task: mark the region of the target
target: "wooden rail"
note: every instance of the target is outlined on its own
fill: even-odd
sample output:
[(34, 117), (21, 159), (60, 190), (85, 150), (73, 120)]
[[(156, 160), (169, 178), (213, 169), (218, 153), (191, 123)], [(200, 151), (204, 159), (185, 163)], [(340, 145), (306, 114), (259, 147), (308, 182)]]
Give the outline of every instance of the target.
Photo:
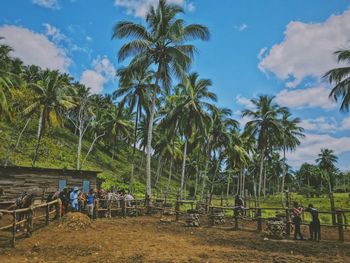
[[(15, 247), (16, 242), (17, 226), (22, 225), (22, 224), (26, 227), (27, 235), (31, 235), (33, 230), (33, 221), (38, 219), (45, 218), (45, 225), (49, 225), (50, 219), (50, 214), (55, 214), (57, 219), (60, 220), (61, 218), (61, 199), (56, 200), (42, 204), (25, 208), (13, 210), (3, 210), (5, 209), (0, 210), (0, 213), (12, 215), (12, 223), (8, 225), (0, 227), (0, 231), (11, 229), (12, 234), (11, 243), (11, 247)], [(42, 209), (40, 208), (45, 208), (45, 214), (38, 216), (34, 216), (36, 210)], [(22, 215), (23, 219), (18, 222), (18, 215)], [(57, 207), (53, 210), (49, 209), (54, 205)]]

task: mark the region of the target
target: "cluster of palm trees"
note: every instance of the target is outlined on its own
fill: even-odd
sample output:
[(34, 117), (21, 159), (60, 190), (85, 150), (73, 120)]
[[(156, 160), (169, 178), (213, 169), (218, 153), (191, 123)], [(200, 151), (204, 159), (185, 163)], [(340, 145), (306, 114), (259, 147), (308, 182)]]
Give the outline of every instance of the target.
[[(183, 199), (188, 191), (194, 197), (217, 193), (234, 193), (243, 194), (246, 188), (257, 197), (264, 196), (269, 193), (276, 193), (294, 185), (296, 180), (286, 159), (286, 152), (294, 150), (298, 146), (303, 135), (303, 129), (299, 126), (300, 120), (292, 116), (289, 110), (276, 104), (272, 96), (261, 96), (251, 100), (253, 107), (242, 111), (242, 116), (250, 120), (241, 128), (238, 121), (232, 118), (232, 113), (229, 109), (216, 106), (217, 97), (211, 90), (212, 80), (201, 78), (197, 72), (190, 72), (190, 66), (197, 51), (191, 40), (209, 40), (209, 30), (204, 26), (196, 24), (186, 24), (180, 16), (184, 11), (181, 7), (169, 4), (164, 0), (160, 0), (157, 6), (151, 8), (146, 18), (146, 26), (126, 21), (118, 22), (113, 29), (113, 39), (125, 41), (118, 53), (119, 62), (128, 61), (128, 65), (118, 70), (119, 86), (112, 95), (94, 95), (83, 85), (74, 81), (72, 77), (57, 71), (45, 70), (33, 65), (28, 66), (10, 56), (11, 48), (6, 45), (0, 45), (0, 121), (8, 123), (13, 127), (13, 133), (16, 138), (16, 144), (9, 144), (5, 164), (9, 162), (29, 124), (33, 122), (37, 122), (37, 142), (32, 158), (32, 166), (40, 157), (41, 139), (57, 126), (64, 126), (78, 136), (77, 148), (76, 168), (81, 170), (97, 143), (103, 145), (113, 160), (120, 147), (126, 147), (132, 152), (130, 175), (128, 179), (130, 190), (133, 191), (136, 152), (146, 153), (146, 194), (152, 196), (152, 184), (156, 189), (166, 166), (168, 171), (167, 183), (164, 192), (168, 195), (175, 171), (180, 170), (178, 193)], [(331, 94), (337, 99), (340, 95), (344, 97), (342, 109), (349, 109), (349, 68), (332, 70), (326, 75), (331, 82), (336, 82), (336, 86)], [(332, 174), (329, 162), (334, 163), (333, 157), (328, 161), (324, 158), (319, 159), (319, 167), (329, 179)], [(82, 149), (83, 141), (89, 141), (90, 145), (84, 156)], [(349, 60), (349, 53), (339, 53), (340, 60)], [(158, 165), (151, 172), (151, 160)], [(333, 180), (329, 180), (330, 188)]]

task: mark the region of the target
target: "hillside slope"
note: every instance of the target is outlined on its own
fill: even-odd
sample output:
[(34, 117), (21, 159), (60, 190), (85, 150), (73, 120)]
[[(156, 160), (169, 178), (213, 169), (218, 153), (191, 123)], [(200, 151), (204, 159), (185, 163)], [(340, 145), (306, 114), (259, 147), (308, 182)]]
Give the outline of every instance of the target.
[[(103, 185), (105, 187), (115, 186), (128, 189), (128, 182), (131, 170), (132, 149), (125, 145), (121, 145), (117, 153), (113, 157), (106, 147), (97, 143), (81, 169), (86, 170), (94, 170), (101, 171), (99, 177), (105, 181)], [(39, 156), (36, 166), (41, 167), (76, 169), (77, 149), (78, 137), (66, 129), (62, 128), (57, 128), (48, 132), (51, 136), (44, 136), (40, 145)], [(35, 123), (32, 123), (24, 133), (19, 146), (15, 151), (11, 150), (10, 153), (9, 165), (31, 166), (31, 162), (36, 146), (36, 131)], [(0, 123), (0, 163), (4, 164), (8, 152), (8, 142), (11, 142), (12, 148), (16, 143), (17, 138), (20, 131), (5, 125), (6, 124)], [(142, 195), (145, 191), (145, 168), (146, 158), (144, 154), (137, 150), (135, 157), (135, 168), (134, 173), (135, 179), (134, 188), (136, 193)], [(167, 169), (162, 169), (161, 177), (156, 189), (153, 189), (154, 193), (164, 191), (166, 187), (168, 173)], [(82, 154), (82, 158), (84, 158), (92, 142), (84, 140)], [(171, 187), (173, 193), (178, 186), (178, 175), (175, 175), (175, 168), (172, 175), (176, 178), (172, 182)], [(152, 159), (152, 180), (155, 176), (158, 162)]]

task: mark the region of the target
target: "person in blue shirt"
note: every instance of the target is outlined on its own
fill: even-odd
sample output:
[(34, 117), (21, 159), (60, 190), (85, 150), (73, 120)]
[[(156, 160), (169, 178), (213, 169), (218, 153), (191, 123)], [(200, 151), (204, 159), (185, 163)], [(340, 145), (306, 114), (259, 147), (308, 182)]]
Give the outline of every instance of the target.
[(87, 196), (87, 202), (86, 200), (87, 204), (87, 210), (88, 214), (91, 219), (93, 218), (94, 208), (95, 196), (93, 188), (92, 190), (91, 188)]
[(71, 203), (72, 211), (76, 212), (79, 211), (78, 198), (78, 189), (79, 191), (78, 187), (74, 187), (72, 192), (70, 194), (70, 199)]

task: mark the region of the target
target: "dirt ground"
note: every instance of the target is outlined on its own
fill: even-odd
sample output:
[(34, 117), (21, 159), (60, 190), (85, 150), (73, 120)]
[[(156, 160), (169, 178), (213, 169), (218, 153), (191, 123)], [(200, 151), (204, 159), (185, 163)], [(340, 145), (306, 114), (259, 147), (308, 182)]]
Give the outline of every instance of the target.
[(59, 227), (56, 222), (34, 232), (32, 237), (19, 240), (15, 249), (5, 248), (0, 248), (0, 263), (17, 262), (79, 262), (83, 263), (98, 262), (138, 263), (149, 262), (159, 263), (182, 262), (275, 262), (350, 262), (350, 244), (331, 241), (322, 241), (318, 243), (309, 241), (277, 240), (264, 240), (265, 235), (250, 231), (236, 231), (204, 227), (195, 228), (187, 227), (180, 223), (172, 222), (168, 223), (160, 222), (159, 217), (137, 217), (124, 219), (120, 218), (106, 219), (100, 219), (87, 224), (84, 220), (82, 225), (63, 221)]

